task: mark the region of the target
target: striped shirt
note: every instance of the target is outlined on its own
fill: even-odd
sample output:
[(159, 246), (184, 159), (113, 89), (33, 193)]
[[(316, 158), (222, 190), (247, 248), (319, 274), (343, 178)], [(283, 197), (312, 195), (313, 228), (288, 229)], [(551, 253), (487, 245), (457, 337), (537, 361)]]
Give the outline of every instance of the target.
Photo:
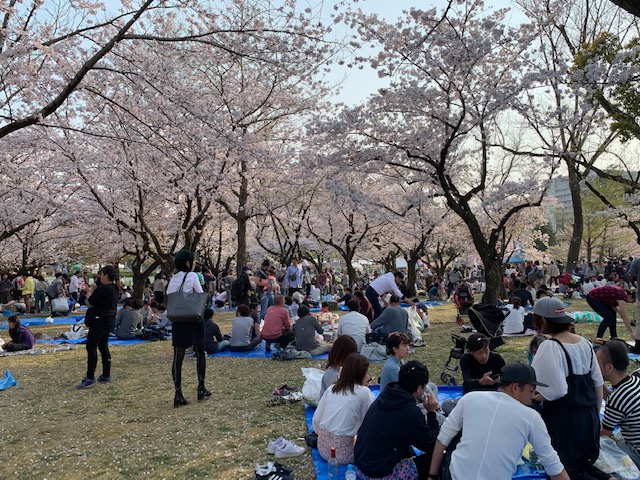
[(620, 426), (622, 435), (626, 442), (631, 445), (638, 451), (640, 451), (640, 378), (634, 375), (630, 375), (617, 385), (613, 387), (613, 392), (609, 397), (606, 404), (603, 422), (604, 429), (613, 430), (616, 426)]

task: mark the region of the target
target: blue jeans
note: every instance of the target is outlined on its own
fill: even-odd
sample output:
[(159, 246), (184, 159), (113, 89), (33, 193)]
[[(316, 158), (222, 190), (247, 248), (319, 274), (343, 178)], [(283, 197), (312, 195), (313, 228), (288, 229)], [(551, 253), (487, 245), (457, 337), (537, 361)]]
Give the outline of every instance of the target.
[(271, 293), (264, 293), (260, 300), (260, 320), (263, 320), (266, 314), (268, 307), (274, 305), (274, 295)]

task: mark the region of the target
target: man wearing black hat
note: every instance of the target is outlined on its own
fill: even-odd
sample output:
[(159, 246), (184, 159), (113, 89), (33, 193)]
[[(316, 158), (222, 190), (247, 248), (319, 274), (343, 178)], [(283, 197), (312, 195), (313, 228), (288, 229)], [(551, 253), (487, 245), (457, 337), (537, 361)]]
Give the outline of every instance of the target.
[(497, 389), (497, 378), (505, 364), (503, 357), (498, 353), (490, 351), (488, 337), (480, 333), (473, 333), (468, 338), (466, 343), (467, 351), (460, 359), (460, 365), (463, 377), (463, 394), (473, 391), (483, 390), (494, 391)]
[(400, 307), (400, 298), (395, 295), (391, 295), (389, 302), (389, 306), (383, 310), (382, 314), (370, 325), (372, 331), (380, 333), (387, 333), (387, 334), (395, 332), (400, 333), (408, 333), (409, 319), (408, 313), (404, 308)]
[(453, 438), (462, 431), (461, 439), (451, 456), (450, 472), (453, 480), (487, 480), (511, 478), (516, 469), (526, 443), (530, 442), (547, 474), (552, 480), (569, 480), (569, 477), (551, 443), (544, 421), (536, 411), (527, 407), (531, 402), (535, 393), (535, 386), (547, 386), (537, 381), (535, 372), (531, 366), (521, 363), (512, 363), (502, 368), (502, 373), (498, 383), (498, 392), (472, 392), (462, 397), (442, 426), (434, 450), (428, 478), (436, 480), (440, 477), (440, 469), (445, 450)]

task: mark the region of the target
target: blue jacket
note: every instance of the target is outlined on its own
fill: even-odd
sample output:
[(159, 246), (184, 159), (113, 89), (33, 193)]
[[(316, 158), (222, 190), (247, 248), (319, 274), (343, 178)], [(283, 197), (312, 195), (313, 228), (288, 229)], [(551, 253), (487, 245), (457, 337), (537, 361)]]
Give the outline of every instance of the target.
[(354, 462), (358, 469), (368, 476), (376, 478), (387, 476), (391, 474), (396, 464), (406, 457), (412, 456), (410, 449), (411, 445), (423, 451), (433, 450), (439, 431), (439, 427), (435, 413), (429, 411), (426, 418), (417, 404), (414, 396), (403, 389), (394, 381), (384, 389), (370, 407), (359, 430), (354, 450)]

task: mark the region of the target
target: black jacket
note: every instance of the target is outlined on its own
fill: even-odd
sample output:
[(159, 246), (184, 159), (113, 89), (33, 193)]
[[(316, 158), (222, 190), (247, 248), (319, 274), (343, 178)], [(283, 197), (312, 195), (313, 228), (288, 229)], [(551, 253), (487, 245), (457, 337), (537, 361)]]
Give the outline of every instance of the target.
[(97, 329), (109, 331), (115, 322), (117, 310), (117, 304), (119, 297), (118, 289), (116, 285), (112, 284), (106, 284), (98, 287), (89, 298), (87, 302), (89, 305), (85, 318), (85, 323), (87, 327)]
[(370, 407), (359, 430), (354, 450), (354, 463), (364, 474), (370, 477), (384, 477), (391, 474), (396, 464), (408, 455), (410, 447), (414, 446), (424, 451), (432, 450), (439, 432), (439, 427), (435, 413), (429, 412), (426, 418), (418, 406), (413, 395), (402, 389), (397, 383), (393, 382), (388, 385)]
[(217, 350), (219, 342), (223, 341), (223, 337), (220, 330), (219, 326), (210, 319), (204, 321), (205, 341), (205, 350), (208, 354), (215, 353)]

